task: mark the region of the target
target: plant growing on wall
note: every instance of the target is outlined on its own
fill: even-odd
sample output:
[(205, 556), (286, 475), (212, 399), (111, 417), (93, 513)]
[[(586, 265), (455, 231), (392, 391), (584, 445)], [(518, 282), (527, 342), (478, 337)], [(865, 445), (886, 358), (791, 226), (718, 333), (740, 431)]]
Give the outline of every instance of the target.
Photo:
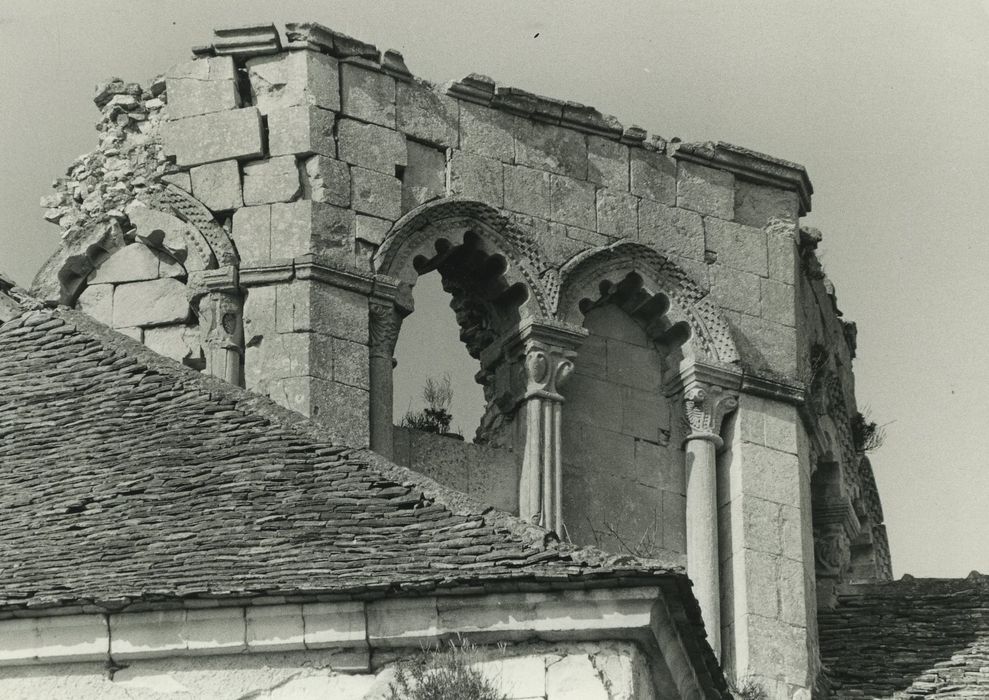
[(441, 379), (427, 378), (423, 391), (423, 399), (426, 405), (423, 409), (416, 411), (408, 411), (402, 421), (402, 426), (424, 431), (443, 434), (448, 432), (453, 417), (450, 408), (453, 396), (450, 374), (446, 372)]
[(389, 685), (388, 700), (507, 700), (507, 696), (503, 693), (474, 665), (477, 655), (477, 648), (468, 640), (462, 639), (459, 645), (451, 640), (448, 648), (444, 649), (438, 647), (427, 652), (417, 661), (408, 663), (398, 668), (395, 681)]

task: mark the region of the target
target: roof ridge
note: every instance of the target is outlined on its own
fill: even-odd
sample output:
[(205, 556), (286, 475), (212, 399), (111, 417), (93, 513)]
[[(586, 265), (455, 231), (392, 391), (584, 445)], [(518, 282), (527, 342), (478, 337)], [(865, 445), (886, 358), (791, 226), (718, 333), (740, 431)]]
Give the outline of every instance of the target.
[(446, 508), (452, 515), (481, 517), (488, 525), (502, 530), (523, 544), (545, 551), (554, 550), (563, 555), (575, 556), (575, 561), (591, 565), (627, 567), (639, 570), (650, 568), (683, 574), (683, 567), (659, 560), (607, 553), (594, 546), (579, 546), (559, 540), (555, 533), (526, 522), (517, 516), (498, 510), (470, 495), (444, 485), (421, 473), (395, 463), (368, 449), (348, 446), (325, 425), (279, 405), (269, 398), (185, 366), (170, 358), (160, 355), (138, 341), (114, 330), (81, 312), (64, 307), (49, 310), (51, 314), (111, 350), (135, 360), (148, 370), (197, 387), (215, 399), (219, 398), (229, 400), (238, 411), (259, 415), (275, 424), (319, 445), (334, 447), (353, 456), (395, 483), (415, 488), (427, 499)]

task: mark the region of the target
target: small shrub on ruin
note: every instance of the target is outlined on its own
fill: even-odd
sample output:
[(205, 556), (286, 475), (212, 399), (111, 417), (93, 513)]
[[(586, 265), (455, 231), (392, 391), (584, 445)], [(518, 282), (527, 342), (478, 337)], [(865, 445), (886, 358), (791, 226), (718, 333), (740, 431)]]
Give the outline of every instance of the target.
[(753, 677), (744, 677), (735, 684), (730, 685), (730, 689), (733, 696), (736, 700), (768, 700), (769, 697), (767, 692), (761, 683)]
[(426, 405), (423, 409), (416, 411), (408, 411), (402, 421), (401, 426), (428, 432), (443, 434), (448, 433), (453, 417), (450, 409), (453, 393), (450, 375), (446, 373), (439, 381), (431, 377), (427, 379), (423, 391), (423, 399)]
[(451, 640), (447, 648), (436, 648), (424, 653), (421, 658), (398, 667), (395, 681), (390, 684), (388, 700), (507, 700), (507, 696), (499, 691), (493, 682), (487, 678), (476, 667), (477, 647), (467, 640), (461, 640), (459, 645)]

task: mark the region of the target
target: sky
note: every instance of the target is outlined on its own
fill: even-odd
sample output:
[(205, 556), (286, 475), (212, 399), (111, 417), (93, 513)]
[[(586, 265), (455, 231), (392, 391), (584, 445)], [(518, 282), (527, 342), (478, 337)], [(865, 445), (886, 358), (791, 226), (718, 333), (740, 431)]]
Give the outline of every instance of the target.
[[(209, 40), (212, 28), (262, 22), (317, 21), (377, 45), (401, 51), (414, 74), (439, 83), (477, 72), (532, 92), (585, 103), (663, 136), (692, 141), (722, 140), (802, 163), (816, 186), (812, 210), (803, 222), (823, 230), (822, 259), (846, 318), (858, 322), (857, 392), (858, 404), (887, 429), (885, 444), (871, 456), (884, 506), (895, 576), (963, 576), (973, 569), (989, 574), (989, 453), (983, 440), (989, 426), (989, 316), (985, 303), (989, 289), (989, 0), (863, 2), (859, 0), (582, 2), (578, 0), (378, 2), (112, 0), (3, 0), (0, 17), (0, 270), (26, 286), (58, 242), (58, 228), (43, 221), (38, 201), (74, 158), (96, 146), (93, 85), (112, 75), (144, 83)], [(455, 338), (452, 320), (440, 334), (416, 330), (412, 316), (401, 341)], [(442, 366), (412, 367), (402, 391), (411, 398), (424, 376), (441, 374)], [(477, 398), (468, 387), (453, 409), (462, 417), (476, 410)], [(420, 303), (428, 307), (440, 298), (423, 286)], [(471, 434), (470, 420), (454, 421)]]

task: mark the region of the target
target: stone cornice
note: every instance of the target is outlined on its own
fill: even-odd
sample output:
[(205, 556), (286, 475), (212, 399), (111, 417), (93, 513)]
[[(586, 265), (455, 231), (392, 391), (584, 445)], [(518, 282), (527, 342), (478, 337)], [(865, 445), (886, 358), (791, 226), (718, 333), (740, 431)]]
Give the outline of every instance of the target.
[(799, 199), (801, 217), (811, 211), (811, 197), (813, 193), (813, 187), (805, 168), (798, 164), (723, 142), (707, 142), (703, 143), (681, 144), (672, 155), (675, 159), (696, 163), (731, 172), (740, 179), (796, 192)]

